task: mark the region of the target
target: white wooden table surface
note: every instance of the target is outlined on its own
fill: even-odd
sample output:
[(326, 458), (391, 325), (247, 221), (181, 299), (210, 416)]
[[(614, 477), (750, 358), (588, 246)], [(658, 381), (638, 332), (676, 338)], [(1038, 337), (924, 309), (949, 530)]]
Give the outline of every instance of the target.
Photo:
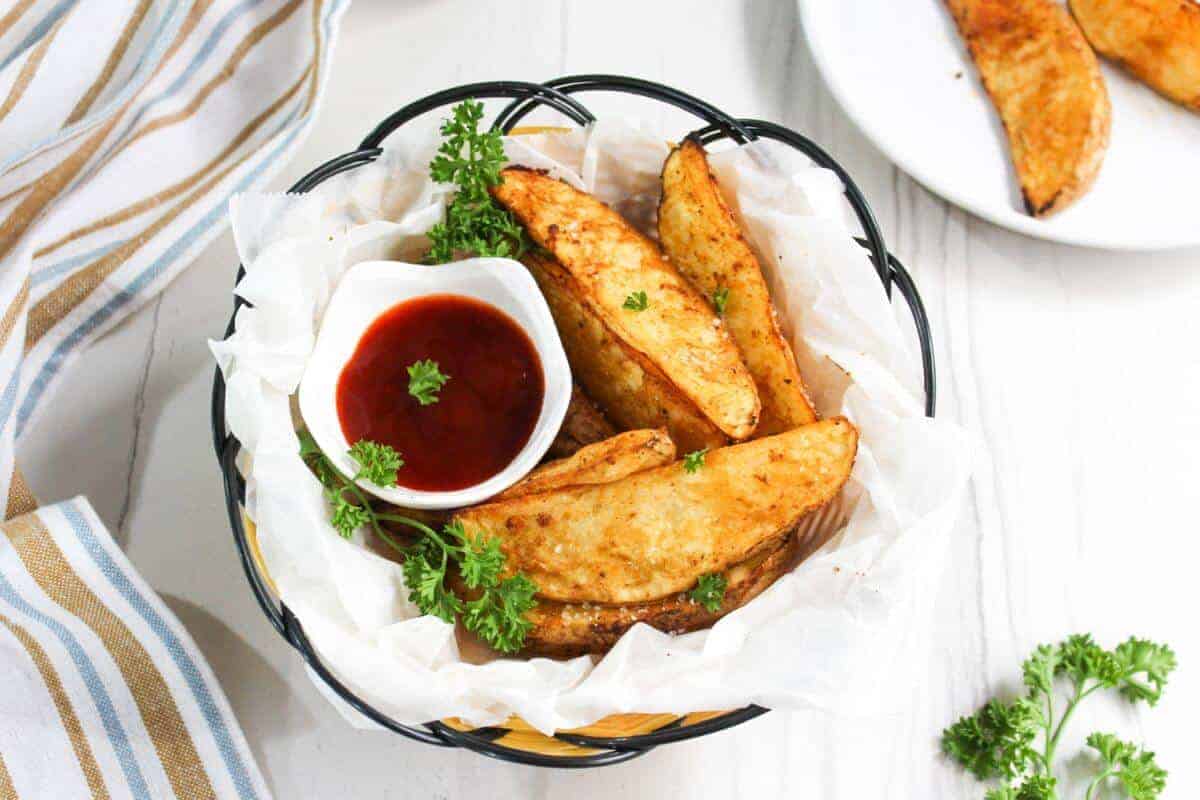
[[(985, 440), (992, 456), (963, 509), (939, 591), (934, 638), (924, 679), (913, 686), (909, 713), (880, 720), (847, 720), (812, 714), (773, 713), (737, 729), (659, 750), (630, 764), (585, 773), (536, 770), (348, 728), (309, 683), (298, 660), (260, 616), (235, 559), (209, 439), (208, 402), (213, 366), (204, 341), (224, 329), (236, 261), (230, 237), (219, 239), (161, 298), (96, 345), (69, 376), (20, 454), (28, 479), (44, 502), (86, 493), (149, 582), (164, 596), (210, 659), (278, 798), (678, 797), (699, 798), (972, 798), (983, 791), (936, 755), (940, 728), (993, 693), (1012, 691), (1019, 681), (1019, 663), (1036, 643), (1090, 630), (1108, 645), (1132, 633), (1170, 641), (1183, 663), (1159, 708), (1136, 713), (1103, 701), (1074, 721), (1076, 735), (1103, 725), (1149, 743), (1172, 774), (1167, 797), (1200, 797), (1192, 717), (1200, 707), (1200, 627), (1196, 625), (1200, 479), (1200, 252), (1129, 254), (1073, 249), (1012, 235), (948, 206), (896, 170), (863, 140), (827, 95), (805, 49), (793, 0), (670, 2), (357, 0), (346, 17), (323, 110), (313, 136), (277, 182), (281, 188), (322, 160), (351, 148), (372, 124), (405, 102), (449, 84), (496, 78), (536, 79), (590, 71), (626, 73), (678, 85), (738, 115), (778, 120), (822, 142), (855, 175), (878, 215), (889, 243), (915, 276), (933, 321), (940, 372), (939, 413), (959, 420)], [(658, 110), (639, 103), (629, 108), (655, 121)]]

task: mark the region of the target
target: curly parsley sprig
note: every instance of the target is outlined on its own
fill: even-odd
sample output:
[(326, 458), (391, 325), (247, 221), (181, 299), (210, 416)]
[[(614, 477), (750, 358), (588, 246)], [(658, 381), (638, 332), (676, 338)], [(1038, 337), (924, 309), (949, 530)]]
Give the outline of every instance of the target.
[(500, 172), (506, 161), (501, 133), (497, 130), (479, 131), (484, 112), (482, 103), (467, 99), (452, 109), (452, 116), (444, 121), (440, 130), (444, 139), (430, 165), (430, 175), (436, 182), (457, 185), (457, 191), (446, 209), (444, 220), (434, 225), (427, 234), (432, 244), (427, 260), (436, 264), (449, 262), (462, 253), (486, 256), (519, 258), (527, 247), (526, 233), (513, 215), (496, 204), (488, 192), (489, 187), (502, 183)]
[[(411, 601), (422, 611), (451, 623), (460, 616), (466, 628), (499, 652), (514, 653), (520, 649), (532, 624), (524, 615), (535, 606), (536, 584), (521, 573), (500, 580), (506, 561), (498, 539), (481, 533), (470, 535), (459, 520), (451, 521), (438, 532), (421, 521), (399, 514), (376, 511), (356, 480), (365, 479), (382, 486), (395, 485), (403, 460), (392, 447), (362, 439), (351, 448), (350, 454), (360, 467), (353, 480), (348, 480), (336, 468), (307, 431), (300, 432), (301, 454), (323, 486), (331, 508), (330, 522), (340, 535), (349, 539), (360, 527), (369, 526), (379, 538), (403, 556), (402, 570)], [(450, 567), (456, 567), (466, 587), (479, 595), (465, 602), (446, 586)], [(397, 541), (381, 523), (394, 522), (414, 529), (419, 534), (415, 543), (406, 546)]]
[[(1169, 675), (1176, 666), (1175, 656), (1169, 647), (1132, 637), (1112, 650), (1102, 649), (1088, 634), (1074, 635), (1058, 645), (1040, 645), (1021, 667), (1027, 694), (1009, 703), (994, 698), (974, 715), (962, 718), (942, 732), (942, 750), (980, 780), (1003, 779), (1006, 785), (987, 792), (984, 800), (1057, 800), (1057, 781), (1053, 774), (1054, 757), (1066, 725), (1082, 700), (1100, 690), (1116, 690), (1130, 701), (1157, 704)], [(1104, 733), (1093, 733), (1086, 742), (1100, 756), (1100, 772), (1089, 786), (1084, 800), (1093, 800), (1102, 785), (1115, 779), (1132, 800), (1155, 800), (1165, 787), (1166, 772), (1155, 763), (1154, 754)], [(1056, 687), (1061, 683), (1068, 688), (1066, 705), (1056, 719)]]
[(710, 449), (706, 447), (699, 450), (691, 452), (685, 455), (684, 460), (684, 469), (689, 474), (693, 474), (699, 471), (705, 464), (706, 456)]
[(730, 289), (727, 287), (718, 287), (712, 294), (712, 304), (717, 315), (723, 317), (730, 297)]
[(695, 586), (688, 592), (688, 596), (695, 602), (703, 606), (710, 612), (715, 612), (721, 609), (727, 587), (727, 580), (724, 575), (715, 573), (701, 575)]
[(408, 393), (416, 399), (420, 405), (425, 406), (437, 403), (439, 399), (438, 394), (451, 377), (441, 372), (438, 363), (430, 359), (416, 361), (406, 369), (409, 377)]

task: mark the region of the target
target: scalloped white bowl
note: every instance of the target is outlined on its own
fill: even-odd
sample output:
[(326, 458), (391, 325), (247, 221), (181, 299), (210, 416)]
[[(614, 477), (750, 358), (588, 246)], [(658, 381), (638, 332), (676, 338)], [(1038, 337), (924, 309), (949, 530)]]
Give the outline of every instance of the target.
[(449, 509), (478, 503), (509, 487), (535, 467), (549, 447), (563, 422), (571, 394), (570, 368), (548, 305), (532, 277), (520, 263), (506, 258), (478, 258), (434, 266), (388, 261), (360, 262), (345, 273), (332, 296), (322, 320), (316, 343), (299, 387), (299, 409), (313, 438), (341, 473), (351, 478), (358, 469), (347, 453), (350, 447), (338, 419), (336, 397), (338, 379), (365, 332), (376, 319), (399, 303), (431, 294), (452, 294), (473, 298), (496, 307), (511, 317), (530, 337), (542, 364), (545, 389), (538, 420), (528, 441), (511, 463), (500, 472), (479, 484), (453, 491), (424, 491), (398, 487), (382, 487), (367, 481), (357, 481), (363, 489), (384, 500), (405, 507), (425, 509)]

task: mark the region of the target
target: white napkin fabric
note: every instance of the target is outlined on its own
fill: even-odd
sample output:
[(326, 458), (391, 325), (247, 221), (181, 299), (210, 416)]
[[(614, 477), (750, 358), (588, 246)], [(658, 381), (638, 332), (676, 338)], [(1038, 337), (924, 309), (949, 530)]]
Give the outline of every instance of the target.
[(81, 497), (24, 515), (0, 526), (0, 728), (0, 798), (134, 798), (141, 800), (217, 798), (262, 799), (270, 796), (215, 678), (184, 628), (133, 569), (86, 501)]
[(45, 409), (62, 372), (89, 344), (162, 290), (227, 225), (226, 208), (233, 193), (262, 188), (298, 148), (315, 118), (345, 0), (0, 0), (0, 498), (8, 521), (0, 548), (0, 798), (261, 798), (269, 795), (218, 685), (184, 630), (127, 562), (83, 499), (29, 513), (37, 504), (16, 467), (14, 448)]
[(263, 186), (298, 147), (315, 117), (337, 27), (348, 0), (0, 0), (0, 498), (8, 497), (7, 517), (29, 508), (31, 496), (14, 470), (14, 445), (43, 411), (64, 368), (91, 342), (163, 289), (226, 225), (225, 207), (233, 193)]

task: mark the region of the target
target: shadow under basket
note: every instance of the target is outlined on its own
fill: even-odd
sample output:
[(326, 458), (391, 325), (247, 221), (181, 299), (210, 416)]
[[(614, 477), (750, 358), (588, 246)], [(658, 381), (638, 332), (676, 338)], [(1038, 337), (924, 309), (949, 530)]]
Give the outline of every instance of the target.
[[(279, 599), (262, 563), (254, 527), (244, 514), (245, 482), (236, 465), (241, 444), (228, 430), (225, 412), (225, 384), (219, 369), (215, 373), (212, 398), (213, 443), (223, 476), (226, 504), (237, 550), (251, 589), (268, 620), (334, 694), (370, 720), (405, 737), (436, 746), (461, 747), (502, 760), (540, 766), (580, 768), (625, 762), (661, 745), (724, 730), (768, 712), (756, 705), (734, 710), (693, 712), (681, 715), (636, 713), (611, 715), (585, 727), (544, 735), (516, 717), (497, 727), (473, 728), (453, 718), (411, 726), (390, 719), (350, 691), (322, 662), (296, 616)], [(691, 133), (706, 145), (726, 138), (740, 144), (759, 139), (772, 139), (794, 148), (838, 175), (861, 229), (860, 245), (866, 249), (886, 295), (897, 289), (910, 308), (921, 351), (926, 415), (933, 416), (935, 409), (935, 373), (929, 324), (919, 294), (905, 268), (888, 252), (870, 207), (849, 175), (830, 155), (809, 139), (780, 125), (760, 120), (734, 118), (698, 98), (658, 83), (614, 75), (581, 75), (554, 79), (541, 84), (515, 81), (483, 82), (444, 90), (408, 104), (380, 123), (362, 142), (359, 148), (327, 161), (299, 180), (289, 191), (303, 194), (335, 175), (374, 161), (381, 155), (383, 141), (404, 124), (428, 112), (468, 99), (507, 99), (511, 101), (497, 114), (492, 127), (508, 134), (534, 109), (547, 106), (578, 126), (586, 126), (596, 119), (575, 95), (593, 92), (612, 92), (636, 95), (680, 108), (698, 117), (705, 124)], [(225, 336), (232, 335), (237, 309), (246, 302), (235, 295), (234, 307)], [(238, 268), (238, 282), (245, 270)]]

